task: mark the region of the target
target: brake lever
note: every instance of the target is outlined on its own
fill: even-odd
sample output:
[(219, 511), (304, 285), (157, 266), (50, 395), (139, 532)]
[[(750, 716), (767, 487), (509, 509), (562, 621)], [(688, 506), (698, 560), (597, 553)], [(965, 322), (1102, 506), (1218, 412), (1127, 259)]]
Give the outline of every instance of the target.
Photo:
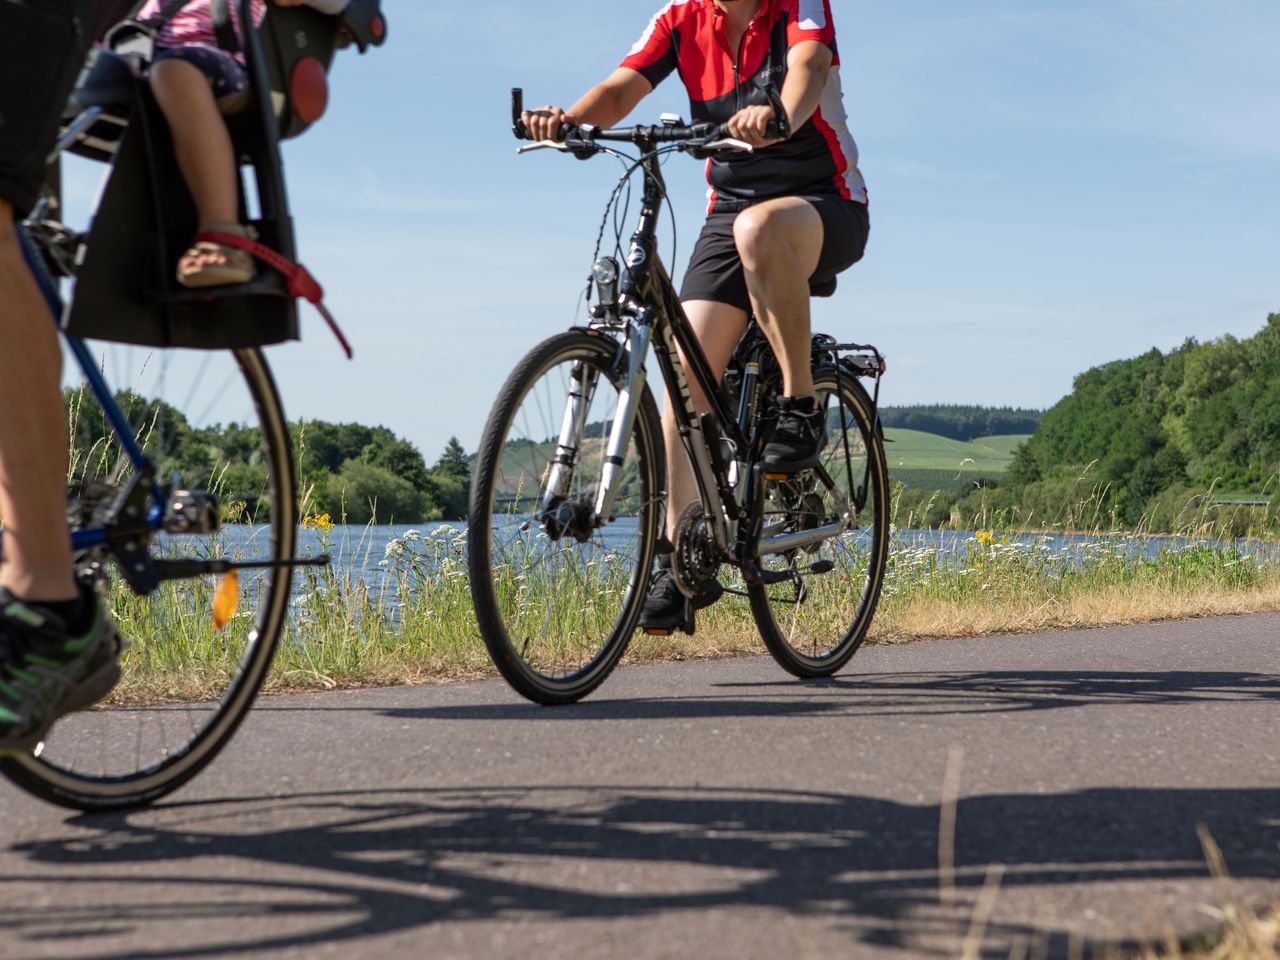
[(681, 149), (695, 159), (702, 160), (719, 151), (731, 149), (735, 151), (753, 153), (754, 149), (751, 145), (733, 138), (724, 137), (720, 139), (682, 145)]
[(560, 141), (547, 140), (543, 140), (521, 146), (516, 149), (518, 155), (534, 151), (546, 149), (551, 149), (563, 152), (569, 152), (573, 149), (565, 143)]
[(701, 149), (709, 150), (726, 149), (733, 149), (750, 153), (754, 152), (754, 147), (750, 144), (740, 140), (733, 138), (726, 137), (721, 139), (709, 142), (701, 145)]

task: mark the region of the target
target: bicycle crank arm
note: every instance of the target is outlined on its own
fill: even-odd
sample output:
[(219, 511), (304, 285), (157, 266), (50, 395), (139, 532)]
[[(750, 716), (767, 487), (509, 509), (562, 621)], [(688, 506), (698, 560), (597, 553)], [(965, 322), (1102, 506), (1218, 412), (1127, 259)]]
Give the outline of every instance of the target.
[(154, 565), (160, 580), (188, 579), (206, 575), (219, 575), (234, 571), (252, 569), (271, 569), (327, 566), (332, 561), (328, 554), (313, 558), (295, 558), (283, 560), (239, 562), (226, 560), (155, 560)]
[(771, 585), (798, 580), (798, 578), (805, 576), (826, 574), (835, 569), (835, 562), (828, 560), (822, 560), (814, 563), (807, 568), (797, 570), (775, 571), (768, 571), (755, 566), (743, 569), (744, 578), (750, 585)]
[(779, 554), (816, 545), (842, 533), (849, 529), (849, 523), (843, 521), (803, 531), (764, 538), (757, 543), (756, 557), (760, 558), (774, 554)]

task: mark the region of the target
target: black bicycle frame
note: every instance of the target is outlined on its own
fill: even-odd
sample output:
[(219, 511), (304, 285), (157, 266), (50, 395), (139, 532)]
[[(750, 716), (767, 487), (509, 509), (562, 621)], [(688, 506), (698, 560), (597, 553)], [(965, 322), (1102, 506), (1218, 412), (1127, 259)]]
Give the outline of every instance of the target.
[[(721, 436), (707, 437), (705, 427), (714, 425), (737, 450), (746, 451), (750, 441), (745, 435), (747, 424), (739, 422), (694, 333), (657, 250), (657, 229), (659, 214), (667, 193), (654, 144), (640, 144), (645, 182), (640, 218), (627, 254), (620, 285), (620, 302), (625, 308), (629, 300), (636, 308), (632, 321), (657, 333), (651, 344), (670, 396), (678, 398), (672, 406), (682, 444), (695, 468), (693, 472), (703, 503), (722, 507), (730, 520), (739, 520), (743, 513), (719, 452)], [(712, 412), (700, 417), (694, 407), (686, 370), (706, 396)], [(708, 487), (707, 476), (714, 478), (714, 489)], [(730, 543), (719, 544), (726, 551)], [(681, 364), (677, 349), (684, 359)]]

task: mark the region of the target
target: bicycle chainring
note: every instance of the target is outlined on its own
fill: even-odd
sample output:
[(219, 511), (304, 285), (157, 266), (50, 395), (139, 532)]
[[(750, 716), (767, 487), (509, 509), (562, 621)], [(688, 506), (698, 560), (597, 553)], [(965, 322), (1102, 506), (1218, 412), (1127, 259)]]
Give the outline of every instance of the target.
[(721, 562), (719, 551), (715, 543), (711, 528), (700, 503), (695, 502), (687, 506), (678, 516), (674, 537), (674, 553), (672, 559), (672, 572), (677, 586), (687, 597), (694, 597), (707, 592), (717, 580)]

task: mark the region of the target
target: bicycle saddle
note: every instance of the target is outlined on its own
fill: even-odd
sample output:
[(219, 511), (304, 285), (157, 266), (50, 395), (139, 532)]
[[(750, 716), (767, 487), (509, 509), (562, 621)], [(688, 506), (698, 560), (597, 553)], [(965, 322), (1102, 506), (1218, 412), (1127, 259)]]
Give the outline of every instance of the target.
[(834, 277), (829, 280), (818, 282), (810, 282), (810, 296), (817, 298), (822, 298), (831, 297), (836, 291), (839, 279)]

